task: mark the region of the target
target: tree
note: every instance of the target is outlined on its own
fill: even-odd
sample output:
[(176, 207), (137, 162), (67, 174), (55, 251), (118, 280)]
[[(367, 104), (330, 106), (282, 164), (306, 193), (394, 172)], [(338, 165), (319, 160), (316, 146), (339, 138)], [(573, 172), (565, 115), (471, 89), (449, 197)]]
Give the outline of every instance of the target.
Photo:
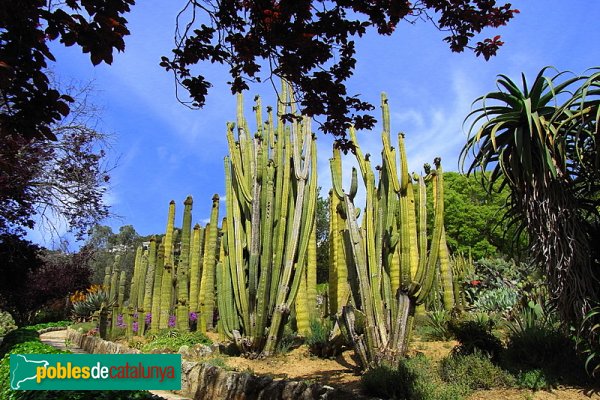
[(50, 127), (56, 140), (52, 141), (34, 138), (30, 139), (16, 133), (5, 135), (0, 142), (0, 232), (24, 233), (24, 228), (33, 228), (37, 221), (52, 232), (57, 232), (59, 228), (57, 224), (65, 223), (79, 238), (86, 234), (89, 228), (107, 216), (109, 212), (103, 198), (109, 179), (110, 168), (105, 161), (107, 142), (107, 136), (91, 127), (98, 111), (86, 101), (90, 87), (81, 87), (75, 96), (77, 100), (69, 117)]
[(0, 282), (0, 308), (9, 311), (19, 326), (27, 324), (31, 321), (36, 312), (49, 302), (56, 299), (64, 299), (70, 292), (88, 287), (90, 274), (89, 263), (91, 254), (90, 249), (85, 247), (75, 254), (66, 254), (59, 252), (50, 252), (16, 235), (0, 234), (0, 274), (4, 277)]
[[(518, 11), (511, 8), (511, 3), (497, 5), (495, 0), (431, 0), (403, 1), (336, 0), (332, 1), (314, 0), (242, 0), (202, 1), (188, 0), (178, 19), (176, 34), (176, 47), (171, 58), (163, 57), (161, 65), (174, 73), (177, 82), (190, 93), (192, 107), (203, 107), (210, 84), (203, 75), (192, 71), (197, 64), (205, 61), (229, 65), (232, 79), (229, 83), (233, 94), (248, 89), (248, 82), (277, 77), (285, 79), (293, 85), (304, 115), (313, 116), (326, 115), (321, 129), (338, 137), (341, 146), (347, 149), (352, 146), (345, 138), (350, 123), (358, 129), (373, 127), (375, 119), (364, 112), (374, 110), (372, 105), (348, 94), (344, 83), (352, 76), (356, 63), (354, 38), (363, 36), (370, 29), (376, 29), (380, 35), (391, 35), (402, 20), (413, 22), (421, 19), (432, 21), (437, 28), (450, 33), (445, 39), (453, 52), (461, 52), (468, 48), (488, 59), (503, 44), (499, 36), (472, 44), (475, 36), (485, 28), (505, 25)], [(260, 74), (265, 65), (269, 71), (265, 74)]]
[(535, 263), (547, 273), (550, 290), (565, 322), (580, 321), (592, 302), (598, 300), (597, 272), (599, 256), (597, 243), (600, 238), (599, 198), (600, 178), (600, 157), (597, 140), (600, 120), (600, 72), (594, 71), (588, 76), (575, 76), (566, 78), (563, 72), (550, 77), (544, 76), (548, 68), (543, 68), (529, 87), (524, 75), (522, 89), (504, 74), (497, 81), (500, 90), (478, 98), (479, 107), (471, 112), (470, 137), (461, 154), (463, 164), (470, 151), (474, 156), (467, 171), (492, 169), (490, 175), (480, 175), (489, 190), (506, 186), (511, 190), (508, 213), (519, 222), (529, 235), (531, 250)]
[(75, 101), (70, 95), (63, 93), (52, 84), (48, 74), (48, 61), (57, 61), (47, 45), (51, 41), (58, 40), (66, 46), (79, 45), (84, 53), (89, 53), (92, 63), (96, 65), (103, 62), (111, 65), (113, 58), (113, 49), (124, 51), (125, 45), (123, 37), (129, 34), (123, 15), (129, 11), (135, 0), (94, 1), (90, 0), (69, 0), (58, 2), (47, 0), (28, 0), (26, 1), (3, 1), (0, 10), (0, 138), (15, 140), (19, 138), (32, 139), (32, 138), (57, 140), (56, 133), (51, 127), (70, 113), (70, 104)]
[(91, 262), (92, 276), (92, 282), (100, 284), (103, 282), (106, 266), (110, 266), (114, 263), (116, 254), (120, 254), (120, 261), (119, 266), (121, 271), (125, 271), (130, 278), (133, 274), (133, 269), (135, 260), (136, 248), (145, 241), (149, 241), (149, 238), (140, 236), (132, 225), (126, 225), (119, 228), (119, 233), (114, 234), (110, 227), (101, 225), (96, 225), (91, 229), (85, 245), (94, 250)]
[(517, 259), (521, 258), (520, 252), (525, 248), (526, 244), (523, 239), (516, 231), (516, 227), (503, 217), (505, 207), (510, 192), (507, 187), (499, 192), (489, 192), (484, 189), (477, 178), (453, 172), (445, 172), (444, 177), (444, 193), (445, 205), (444, 220), (447, 243), (452, 253), (460, 252), (465, 255), (470, 254), (475, 261), (484, 258), (502, 256), (509, 256)]

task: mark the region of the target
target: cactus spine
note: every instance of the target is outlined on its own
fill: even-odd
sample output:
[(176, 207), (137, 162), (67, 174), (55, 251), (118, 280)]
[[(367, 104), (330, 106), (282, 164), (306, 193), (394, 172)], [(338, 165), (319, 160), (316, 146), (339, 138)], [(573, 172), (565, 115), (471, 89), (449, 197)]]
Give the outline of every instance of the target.
[[(368, 155), (364, 156), (356, 140), (354, 129), (350, 130), (351, 139), (356, 144), (355, 153), (366, 189), (366, 203), (360, 227), (357, 220), (358, 213), (352, 201), (356, 192), (356, 177), (353, 176), (350, 194), (345, 194), (341, 187), (341, 167), (339, 159), (339, 151), (335, 150), (331, 163), (333, 191), (342, 204), (336, 208), (337, 214), (345, 220), (344, 235), (347, 245), (346, 260), (349, 266), (353, 300), (357, 310), (350, 306), (343, 307), (342, 314), (343, 325), (364, 369), (384, 362), (394, 366), (406, 352), (415, 306), (422, 303), (430, 292), (437, 263), (443, 231), (443, 193), (440, 160), (435, 160), (436, 170), (432, 171), (426, 166), (426, 177), (415, 175), (412, 179), (408, 172), (403, 134), (398, 137), (398, 150), (401, 163), (399, 174), (396, 169), (396, 152), (390, 145), (389, 110), (386, 97), (382, 94), (382, 105), (384, 125), (382, 159), (377, 186)], [(428, 252), (426, 234), (425, 181), (431, 181), (434, 187), (435, 199), (433, 232)], [(361, 315), (364, 320), (364, 335), (356, 334), (357, 315)], [(413, 183), (418, 186), (418, 202), (415, 197)]]

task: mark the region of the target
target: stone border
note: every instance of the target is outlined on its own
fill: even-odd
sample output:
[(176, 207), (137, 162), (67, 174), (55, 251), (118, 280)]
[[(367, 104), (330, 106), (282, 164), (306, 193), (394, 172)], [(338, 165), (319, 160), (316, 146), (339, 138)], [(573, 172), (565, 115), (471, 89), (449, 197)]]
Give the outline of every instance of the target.
[[(355, 400), (368, 399), (352, 393), (321, 384), (309, 384), (303, 381), (277, 380), (264, 376), (257, 376), (242, 372), (230, 371), (204, 363), (183, 361), (181, 374), (182, 378), (182, 385), (181, 394), (195, 399), (218, 400), (224, 399), (241, 400), (273, 400), (277, 399), (288, 400), (343, 400), (351, 398)], [(131, 349), (116, 343), (107, 341), (95, 336), (87, 336), (68, 327), (67, 332), (67, 338), (87, 352), (94, 354), (137, 354), (142, 352), (136, 349)]]
[(45, 333), (57, 331), (65, 330), (69, 327), (65, 326), (58, 326), (54, 327), (50, 327), (41, 329), (37, 331), (40, 335)]

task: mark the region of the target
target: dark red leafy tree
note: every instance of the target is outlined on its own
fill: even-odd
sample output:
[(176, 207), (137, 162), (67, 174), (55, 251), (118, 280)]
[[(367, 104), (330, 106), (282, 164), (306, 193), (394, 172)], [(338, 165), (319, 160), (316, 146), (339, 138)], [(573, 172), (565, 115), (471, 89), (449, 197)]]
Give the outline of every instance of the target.
[(66, 228), (80, 238), (87, 234), (88, 230), (110, 214), (104, 199), (104, 194), (110, 181), (109, 173), (112, 168), (106, 161), (106, 150), (109, 146), (108, 137), (93, 128), (97, 120), (98, 110), (86, 100), (92, 89), (88, 86), (71, 87), (65, 90), (77, 100), (72, 105), (72, 112), (58, 123), (49, 126), (56, 140), (24, 137), (15, 133), (4, 136), (0, 143), (0, 233), (9, 233), (24, 234), (24, 228), (33, 229), (36, 224), (38, 229), (44, 228), (47, 232), (57, 237)]
[[(229, 66), (231, 91), (235, 93), (248, 89), (248, 82), (270, 79), (274, 76), (285, 79), (293, 85), (303, 113), (312, 116), (326, 116), (320, 130), (335, 135), (343, 148), (351, 147), (346, 138), (346, 130), (351, 123), (358, 129), (372, 127), (376, 119), (367, 113), (374, 107), (353, 94), (348, 94), (345, 83), (353, 74), (356, 62), (355, 39), (363, 36), (370, 28), (382, 35), (391, 35), (401, 21), (415, 21), (420, 19), (430, 21), (439, 29), (449, 33), (445, 40), (453, 52), (461, 52), (468, 48), (486, 59), (496, 54), (497, 49), (503, 44), (499, 36), (472, 44), (476, 37), (484, 28), (505, 25), (517, 12), (510, 3), (499, 4), (494, 0), (377, 0), (219, 0), (189, 0), (177, 19), (176, 47), (171, 58), (163, 57), (161, 65), (175, 74), (176, 80), (191, 94), (191, 107), (203, 107), (211, 83), (193, 67), (202, 62), (221, 63)], [(267, 65), (268, 72), (261, 71)]]
[(50, 126), (69, 114), (72, 98), (53, 87), (47, 73), (48, 61), (56, 61), (48, 46), (49, 41), (58, 40), (66, 46), (78, 45), (84, 53), (89, 53), (91, 61), (94, 65), (104, 62), (110, 64), (113, 59), (113, 50), (124, 51), (125, 45), (123, 38), (128, 35), (127, 22), (123, 15), (129, 11), (135, 0), (67, 0), (63, 1), (41, 0), (3, 0), (0, 6), (0, 138), (17, 135), (27, 139), (38, 138), (55, 140), (56, 137)]

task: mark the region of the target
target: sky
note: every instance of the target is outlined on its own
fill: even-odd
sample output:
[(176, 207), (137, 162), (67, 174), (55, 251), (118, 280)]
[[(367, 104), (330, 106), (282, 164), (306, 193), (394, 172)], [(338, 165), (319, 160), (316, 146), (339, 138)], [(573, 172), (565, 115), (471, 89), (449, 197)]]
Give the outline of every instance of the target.
[[(194, 197), (193, 221), (204, 224), (208, 221), (213, 193), (225, 194), (223, 159), (228, 153), (225, 134), (226, 122), (235, 120), (235, 98), (229, 91), (227, 67), (208, 64), (200, 67), (212, 84), (205, 108), (191, 111), (176, 100), (174, 76), (159, 66), (160, 56), (169, 56), (173, 47), (176, 15), (187, 1), (138, 0), (127, 17), (131, 34), (126, 39), (126, 52), (116, 54), (112, 65), (93, 66), (79, 48), (52, 47), (57, 60), (51, 67), (59, 80), (93, 84), (92, 102), (101, 109), (97, 129), (112, 135), (108, 162), (116, 164), (105, 199), (116, 216), (105, 221), (116, 233), (121, 225), (132, 225), (141, 236), (165, 232), (169, 200), (177, 202), (176, 226), (181, 224), (183, 202), (188, 194)], [(445, 170), (459, 170), (458, 157), (467, 137), (463, 122), (476, 98), (495, 89), (497, 74), (504, 74), (519, 82), (521, 72), (531, 81), (545, 65), (582, 74), (588, 68), (600, 65), (600, 0), (515, 0), (512, 5), (521, 11), (507, 26), (484, 32), (484, 37), (500, 35), (505, 43), (496, 56), (487, 61), (469, 51), (461, 54), (452, 53), (443, 39), (446, 35), (427, 23), (401, 24), (391, 38), (371, 34), (357, 41), (357, 62), (355, 74), (347, 82), (348, 94), (357, 94), (377, 107), (374, 115), (380, 120), (379, 100), (381, 91), (388, 93), (391, 115), (392, 138), (400, 131), (405, 132), (409, 169), (419, 172), (425, 162), (432, 163), (434, 157), (440, 156)], [(318, 133), (318, 165), (319, 183), (325, 196), (330, 187), (329, 166), (332, 138)], [(246, 118), (254, 122), (251, 111), (253, 95), (261, 94), (263, 105), (275, 105), (275, 96), (271, 83), (251, 85), (245, 96)], [(359, 131), (358, 140), (363, 152), (372, 154), (375, 160), (379, 159), (381, 125), (377, 124), (373, 131)], [(38, 230), (29, 233), (30, 239), (50, 247), (57, 240)], [(351, 168), (350, 156), (344, 162), (345, 169)], [(224, 216), (225, 208), (222, 202), (220, 217)]]

